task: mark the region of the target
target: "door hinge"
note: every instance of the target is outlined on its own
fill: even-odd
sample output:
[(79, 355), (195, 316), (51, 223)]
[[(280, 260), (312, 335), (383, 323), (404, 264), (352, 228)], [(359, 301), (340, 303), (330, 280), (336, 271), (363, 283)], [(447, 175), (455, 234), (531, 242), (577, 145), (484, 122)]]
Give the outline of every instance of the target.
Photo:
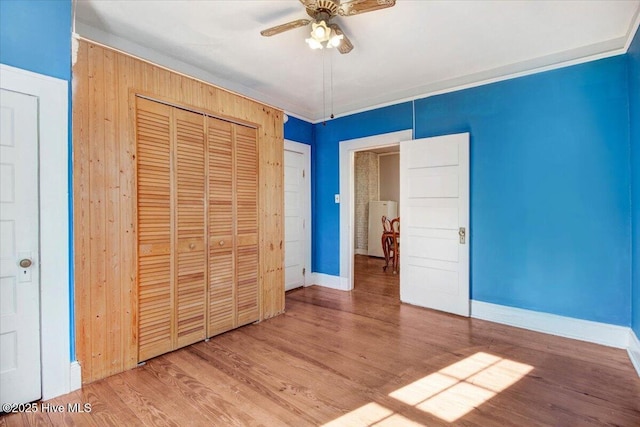
[(302, 177), (305, 178), (305, 169), (303, 169), (302, 172)]
[(303, 276), (307, 275), (306, 274), (306, 268), (303, 268), (302, 271)]
[(306, 227), (306, 221), (307, 220), (303, 219), (303, 223), (302, 226), (303, 224), (303, 229), (307, 228)]

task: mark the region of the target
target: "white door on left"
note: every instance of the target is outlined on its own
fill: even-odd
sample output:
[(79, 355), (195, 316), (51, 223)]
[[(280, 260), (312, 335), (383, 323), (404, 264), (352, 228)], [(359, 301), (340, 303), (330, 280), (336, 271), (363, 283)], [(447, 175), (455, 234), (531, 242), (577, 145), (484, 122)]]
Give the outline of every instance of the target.
[(19, 404), (33, 401), (41, 398), (39, 268), (38, 166), (38, 101), (35, 97), (1, 89), (0, 96), (1, 111), (0, 132), (0, 400), (2, 404), (9, 403)]
[(285, 233), (285, 290), (290, 290), (299, 287), (304, 286), (305, 282), (306, 256), (305, 225), (305, 180), (307, 179), (305, 169), (305, 158), (303, 154), (295, 151), (285, 150), (284, 155), (284, 196), (285, 200), (284, 207), (285, 213), (284, 217)]

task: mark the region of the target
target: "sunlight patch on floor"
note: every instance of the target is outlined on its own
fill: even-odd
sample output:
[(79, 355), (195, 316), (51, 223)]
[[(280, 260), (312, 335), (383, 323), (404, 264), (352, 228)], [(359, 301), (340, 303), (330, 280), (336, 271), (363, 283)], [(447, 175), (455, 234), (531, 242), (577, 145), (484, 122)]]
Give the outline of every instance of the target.
[(393, 411), (385, 407), (374, 402), (371, 402), (340, 417), (330, 422), (323, 425), (323, 427), (338, 427), (342, 426), (346, 427), (357, 426), (370, 426), (387, 418), (393, 415)]
[(371, 402), (340, 417), (330, 422), (323, 425), (323, 427), (342, 427), (371, 426), (381, 427), (404, 426), (410, 427), (424, 425), (415, 422), (375, 402)]
[[(533, 370), (532, 366), (482, 352), (479, 352), (392, 392), (389, 396), (403, 403), (435, 416), (447, 422), (454, 422), (507, 388), (514, 384)], [(385, 426), (417, 426), (422, 425), (376, 402), (371, 402), (323, 425), (326, 427)]]
[[(414, 426), (419, 427), (424, 427), (424, 424), (415, 422), (399, 414), (393, 414), (393, 415), (377, 423), (373, 424), (373, 426), (378, 427), (400, 427), (398, 426), (406, 427), (410, 427)], [(353, 427), (353, 425), (349, 426)]]
[(402, 402), (434, 415), (448, 422), (453, 422), (515, 383), (525, 376), (532, 370), (532, 366), (480, 352), (460, 361), (448, 366), (435, 373), (416, 381), (389, 394), (392, 397)]

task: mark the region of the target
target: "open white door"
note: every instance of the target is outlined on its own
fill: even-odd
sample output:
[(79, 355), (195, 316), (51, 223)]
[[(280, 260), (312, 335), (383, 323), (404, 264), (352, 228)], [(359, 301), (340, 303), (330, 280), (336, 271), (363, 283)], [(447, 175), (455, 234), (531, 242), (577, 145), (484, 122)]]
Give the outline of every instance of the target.
[(2, 404), (10, 403), (19, 404), (33, 401), (41, 398), (39, 269), (38, 168), (38, 102), (36, 97), (0, 89), (1, 114), (0, 129), (0, 400)]
[(465, 316), (470, 316), (469, 284), (469, 133), (464, 133), (400, 142), (400, 204), (401, 208), (400, 297), (403, 302)]

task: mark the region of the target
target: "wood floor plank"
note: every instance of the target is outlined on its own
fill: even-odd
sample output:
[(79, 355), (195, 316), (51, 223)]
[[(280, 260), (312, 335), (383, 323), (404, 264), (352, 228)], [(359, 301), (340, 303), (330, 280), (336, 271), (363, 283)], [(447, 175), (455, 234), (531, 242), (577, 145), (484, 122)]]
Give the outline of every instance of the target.
[(80, 402), (90, 404), (91, 416), (96, 420), (96, 424), (107, 426), (139, 425), (143, 422), (136, 416), (136, 407), (131, 407), (123, 402), (119, 395), (109, 386), (108, 381), (104, 379), (92, 383), (90, 387), (83, 388)]
[(525, 426), (640, 426), (640, 381), (625, 351), (474, 319), (465, 318), (399, 303), (398, 275), (383, 272), (380, 259), (358, 256), (355, 263), (355, 290), (346, 292), (313, 286), (286, 292), (286, 314), (214, 337), (149, 361), (146, 365), (84, 386), (82, 390), (49, 401), (53, 404), (91, 403), (92, 413), (9, 414), (0, 416), (0, 426), (66, 425), (267, 426), (317, 426), (412, 425), (486, 427)]
[(99, 426), (98, 422), (90, 413), (82, 412), (71, 412), (68, 405), (78, 403), (82, 404), (86, 403), (86, 394), (92, 392), (92, 390), (79, 390), (69, 394), (52, 399), (41, 403), (40, 406), (44, 407), (48, 405), (48, 409), (45, 410), (51, 421), (53, 426)]
[[(273, 410), (279, 408), (278, 401), (271, 399), (266, 395), (257, 391), (252, 387), (236, 379), (213, 367), (208, 361), (206, 357), (202, 357), (197, 351), (185, 351), (183, 352), (174, 352), (167, 355), (167, 359), (180, 366), (189, 374), (194, 376), (215, 394), (214, 399), (222, 399), (234, 405), (236, 411), (249, 414), (257, 420), (261, 420), (263, 425), (290, 425), (298, 423), (304, 425), (297, 415), (288, 410)], [(191, 347), (196, 350), (197, 345)]]
[[(208, 424), (219, 423), (230, 426), (237, 426), (260, 425), (260, 422), (247, 412), (235, 406), (233, 401), (228, 401), (219, 394), (212, 390), (203, 383), (200, 375), (189, 375), (178, 365), (165, 358), (160, 358), (150, 362), (147, 368), (166, 388), (179, 391), (183, 401), (187, 403), (189, 412), (196, 414), (192, 418), (200, 419)], [(210, 365), (205, 369), (211, 369)]]
[[(176, 403), (167, 396), (164, 389), (158, 384), (147, 385), (150, 380), (144, 369), (139, 368), (106, 378), (105, 380), (108, 384), (118, 395), (122, 401), (133, 409), (143, 425), (154, 426), (162, 426), (177, 427), (182, 424), (173, 420), (167, 415), (167, 410)], [(92, 387), (90, 385), (83, 388)]]

